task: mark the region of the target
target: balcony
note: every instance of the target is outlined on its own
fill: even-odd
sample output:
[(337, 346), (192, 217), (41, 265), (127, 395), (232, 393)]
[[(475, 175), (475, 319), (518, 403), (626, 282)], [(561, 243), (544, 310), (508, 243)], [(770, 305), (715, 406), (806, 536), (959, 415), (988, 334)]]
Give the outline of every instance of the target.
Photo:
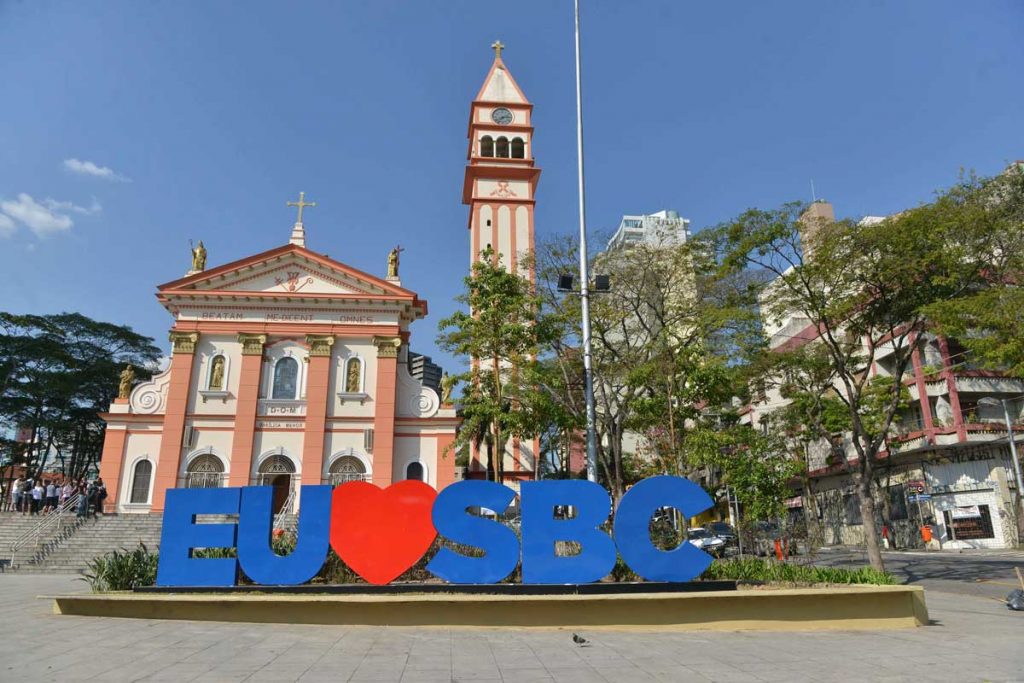
[(957, 391), (964, 393), (999, 394), (1011, 394), (1018, 395), (1024, 393), (1024, 380), (1005, 377), (976, 374), (959, 374), (954, 375)]

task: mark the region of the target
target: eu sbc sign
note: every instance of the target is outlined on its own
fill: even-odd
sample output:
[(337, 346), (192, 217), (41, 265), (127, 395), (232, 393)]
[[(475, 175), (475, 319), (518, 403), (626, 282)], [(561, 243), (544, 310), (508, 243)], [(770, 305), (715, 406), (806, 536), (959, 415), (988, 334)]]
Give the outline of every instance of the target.
[[(602, 529), (609, 516), (612, 502), (606, 490), (585, 480), (551, 480), (522, 483), (520, 493), (521, 535), (499, 521), (469, 513), (470, 508), (483, 508), (500, 513), (507, 509), (517, 495), (511, 488), (494, 482), (465, 480), (437, 491), (421, 481), (402, 481), (383, 489), (365, 482), (349, 482), (335, 488), (324, 485), (302, 486), (295, 550), (283, 557), (272, 550), (272, 487), (259, 487), (167, 490), (157, 581), (160, 586), (229, 586), (235, 583), (238, 567), (257, 585), (292, 585), (306, 583), (319, 572), (331, 547), (349, 567), (371, 584), (386, 585), (412, 566), (428, 551), (437, 536), (476, 550), (471, 557), (442, 546), (425, 567), (434, 575), (453, 584), (483, 584), (501, 582), (521, 563), (523, 584), (571, 584), (597, 581), (610, 573), (619, 555), (635, 573), (650, 581), (690, 581), (707, 569), (713, 558), (687, 542), (667, 552), (656, 547), (649, 536), (649, 522), (657, 510), (670, 506), (690, 518), (714, 505), (706, 491), (684, 477), (656, 476), (637, 483), (622, 497), (609, 534)], [(237, 548), (237, 558), (193, 558), (193, 548)], [(238, 523), (195, 524), (196, 515), (238, 515)], [(554, 551), (557, 541), (577, 542), (582, 550), (576, 555), (560, 556)], [(566, 519), (556, 518), (554, 509), (571, 505), (576, 515)]]

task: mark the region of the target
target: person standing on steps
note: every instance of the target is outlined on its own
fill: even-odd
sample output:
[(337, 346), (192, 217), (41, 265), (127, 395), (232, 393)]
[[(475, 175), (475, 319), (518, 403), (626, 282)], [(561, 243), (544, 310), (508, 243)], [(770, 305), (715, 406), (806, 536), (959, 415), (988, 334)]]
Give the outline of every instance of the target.
[(23, 493), (22, 489), (24, 482), (23, 476), (19, 476), (11, 486), (11, 498), (13, 507), (12, 509), (16, 512), (20, 512), (22, 508)]
[(103, 513), (103, 508), (104, 502), (107, 497), (107, 491), (104, 483), (101, 477), (98, 477), (95, 482), (96, 490), (96, 500), (94, 514), (94, 518), (97, 513)]
[(32, 489), (32, 507), (31, 514), (38, 515), (43, 506), (43, 501), (45, 490), (41, 482), (37, 482)]
[(87, 489), (84, 482), (80, 480), (77, 489), (79, 497), (76, 515), (83, 518), (87, 516), (89, 503), (87, 493)]

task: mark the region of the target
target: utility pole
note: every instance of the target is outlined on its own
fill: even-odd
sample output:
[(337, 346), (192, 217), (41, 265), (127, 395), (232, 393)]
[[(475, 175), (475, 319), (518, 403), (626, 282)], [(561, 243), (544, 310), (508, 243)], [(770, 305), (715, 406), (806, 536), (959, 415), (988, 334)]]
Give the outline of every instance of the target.
[(578, 162), (578, 187), (580, 243), (579, 247), (581, 288), (580, 293), (582, 312), (582, 334), (586, 411), (587, 447), (587, 479), (595, 483), (597, 479), (596, 450), (596, 417), (593, 378), (591, 332), (589, 294), (589, 276), (585, 208), (584, 164), (580, 37), (580, 17), (579, 0), (574, 0), (575, 14), (575, 50)]

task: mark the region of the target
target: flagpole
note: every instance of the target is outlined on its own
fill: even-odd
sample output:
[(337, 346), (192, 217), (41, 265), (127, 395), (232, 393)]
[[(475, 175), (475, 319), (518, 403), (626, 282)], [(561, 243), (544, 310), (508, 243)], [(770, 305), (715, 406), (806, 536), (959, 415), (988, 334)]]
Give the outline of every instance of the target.
[(585, 204), (583, 133), (580, 35), (580, 17), (579, 0), (574, 0), (575, 16), (575, 48), (577, 127), (579, 219), (580, 239), (579, 251), (580, 257), (580, 276), (581, 284), (580, 295), (582, 310), (582, 335), (586, 409), (587, 451), (586, 467), (588, 481), (597, 481), (596, 449), (596, 418), (593, 379), (590, 311), (589, 300), (589, 280)]

